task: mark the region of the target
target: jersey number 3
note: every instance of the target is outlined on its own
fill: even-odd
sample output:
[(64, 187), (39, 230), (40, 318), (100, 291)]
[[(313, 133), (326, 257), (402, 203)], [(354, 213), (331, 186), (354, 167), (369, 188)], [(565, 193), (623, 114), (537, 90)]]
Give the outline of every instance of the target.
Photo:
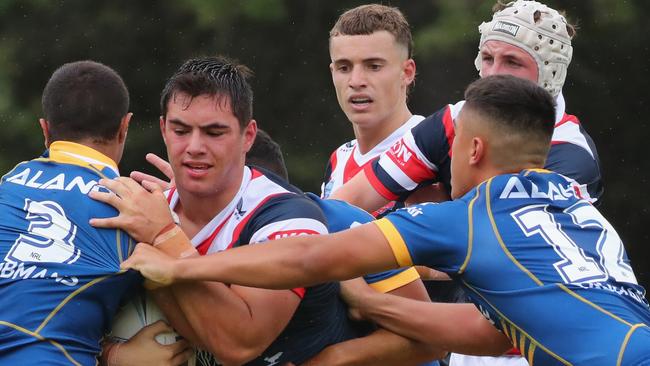
[[(625, 252), (622, 241), (610, 223), (590, 204), (582, 201), (567, 208), (561, 213), (551, 214), (547, 209), (548, 205), (531, 205), (510, 214), (527, 237), (539, 235), (550, 245), (562, 259), (554, 263), (554, 267), (565, 283), (581, 283), (606, 281), (611, 278), (618, 282), (636, 284), (637, 282), (631, 267), (625, 260)], [(568, 215), (572, 221), (563, 228), (558, 216), (564, 214)], [(595, 244), (595, 255), (589, 255), (585, 252), (585, 248), (594, 248)], [(596, 243), (593, 242), (593, 232), (598, 232)], [(585, 233), (584, 229), (591, 229), (589, 233)]]
[(77, 227), (67, 218), (63, 209), (59, 204), (53, 201), (34, 201), (26, 198), (24, 208), (27, 213), (25, 217), (29, 223), (26, 233), (20, 235), (7, 255), (5, 260), (16, 262), (43, 262), (72, 264), (78, 259), (81, 253), (74, 245)]

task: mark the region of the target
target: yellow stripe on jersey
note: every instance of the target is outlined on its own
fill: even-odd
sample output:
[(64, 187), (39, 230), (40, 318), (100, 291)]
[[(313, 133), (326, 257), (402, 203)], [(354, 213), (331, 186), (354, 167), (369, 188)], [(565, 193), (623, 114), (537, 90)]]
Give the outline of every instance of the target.
[(383, 218), (374, 222), (383, 234), (389, 243), (398, 264), (401, 267), (413, 266), (413, 262), (407, 247), (400, 233), (388, 219)]
[(38, 333), (30, 331), (18, 325), (4, 321), (0, 321), (0, 325), (4, 325), (20, 332), (34, 337), (41, 341), (50, 343), (56, 348), (63, 353), (63, 354), (73, 365), (77, 366), (81, 366), (81, 364), (72, 358), (69, 354), (63, 347), (62, 345), (57, 342), (52, 340), (46, 339)]
[(534, 355), (536, 348), (536, 344), (532, 343), (531, 343), (527, 353), (526, 358), (529, 364), (529, 366), (533, 366)]
[(414, 266), (409, 268), (393, 276), (377, 282), (368, 285), (379, 292), (383, 293), (387, 293), (401, 287), (420, 279), (419, 273), (417, 271)]
[[(87, 146), (67, 141), (56, 141), (51, 144), (49, 148), (50, 152), (50, 159), (57, 162), (69, 163), (82, 166), (107, 166), (117, 170), (117, 164), (112, 159), (101, 153)], [(97, 162), (97, 164), (84, 160), (84, 157)]]
[(58, 312), (61, 308), (65, 305), (73, 298), (77, 295), (93, 285), (113, 275), (105, 275), (107, 276), (100, 277), (93, 280), (82, 286), (67, 296), (45, 319), (39, 326), (35, 331), (35, 333), (39, 333), (47, 324)]
[(487, 183), (486, 192), (486, 199), (487, 213), (494, 233), (502, 249), (508, 258), (520, 269), (525, 273), (539, 286), (543, 286), (543, 283), (517, 260), (510, 252), (504, 243), (500, 234), (491, 210), (490, 188), (493, 178), (490, 178)]
[(620, 349), (618, 357), (616, 366), (620, 366), (621, 365), (625, 349), (626, 349), (627, 345), (632, 334), (635, 330), (641, 327), (647, 326), (646, 324), (640, 323), (631, 327), (631, 328), (626, 335)]
[(575, 298), (584, 303), (609, 316), (620, 322), (621, 322), (631, 327), (632, 324), (619, 317), (612, 313), (595, 304), (579, 295), (562, 284), (557, 285), (564, 291)]
[(479, 198), (480, 194), (480, 190), (483, 183), (481, 183), (476, 190), (476, 195), (470, 202), (468, 208), (468, 237), (467, 252), (466, 257), (464, 261), (460, 267), (458, 274), (462, 274), (465, 270), (468, 264), (471, 257), (473, 245), (473, 208), (475, 201)]
[(536, 168), (532, 169), (526, 169), (526, 171), (524, 174), (524, 176), (528, 176), (531, 172), (544, 173), (552, 173), (552, 171), (546, 169), (540, 168)]

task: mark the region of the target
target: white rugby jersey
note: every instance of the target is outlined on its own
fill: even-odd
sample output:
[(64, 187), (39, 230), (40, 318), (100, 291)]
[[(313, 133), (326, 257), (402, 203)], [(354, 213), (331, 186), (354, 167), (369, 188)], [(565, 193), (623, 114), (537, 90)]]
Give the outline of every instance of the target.
[(359, 150), (356, 139), (343, 144), (332, 153), (326, 167), (324, 181), (321, 186), (321, 198), (327, 198), (360, 171), (368, 163), (387, 150), (408, 131), (422, 121), (425, 117), (418, 115), (413, 115), (410, 119), (369, 151), (363, 155)]

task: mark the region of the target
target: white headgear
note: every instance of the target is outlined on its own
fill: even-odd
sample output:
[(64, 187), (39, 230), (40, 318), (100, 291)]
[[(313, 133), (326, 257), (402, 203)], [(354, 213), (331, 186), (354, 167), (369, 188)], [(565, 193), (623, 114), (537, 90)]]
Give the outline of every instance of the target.
[[(479, 27), (480, 34), (479, 53), (475, 61), (477, 70), (481, 71), (481, 49), (486, 41), (496, 40), (505, 42), (523, 49), (535, 59), (538, 67), (538, 84), (555, 96), (559, 94), (565, 81), (567, 69), (572, 57), (571, 38), (567, 31), (567, 22), (561, 14), (545, 5), (535, 1), (518, 0), (508, 3), (505, 9), (495, 12), (491, 21), (482, 23)], [(539, 12), (539, 19), (535, 23), (534, 16), (535, 12)]]

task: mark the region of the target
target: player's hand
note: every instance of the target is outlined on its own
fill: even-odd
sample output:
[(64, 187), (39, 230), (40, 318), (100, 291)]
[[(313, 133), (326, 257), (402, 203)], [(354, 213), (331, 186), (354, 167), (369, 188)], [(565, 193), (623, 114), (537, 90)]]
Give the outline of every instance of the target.
[(175, 281), (174, 274), (175, 259), (150, 245), (142, 243), (136, 245), (132, 254), (128, 259), (121, 263), (121, 269), (125, 270), (132, 269), (139, 271), (143, 276), (154, 283), (159, 286), (164, 286), (172, 284)]
[(341, 296), (348, 306), (348, 312), (351, 319), (358, 320), (363, 320), (364, 318), (362, 311), (364, 305), (370, 297), (377, 295), (377, 292), (368, 285), (362, 277), (340, 282), (341, 292)]
[(173, 332), (173, 329), (163, 321), (160, 320), (143, 328), (130, 339), (126, 342), (111, 350), (108, 360), (110, 366), (139, 366), (180, 365), (186, 362), (191, 357), (193, 350), (188, 342), (183, 339), (168, 345), (161, 344), (154, 338), (160, 334)]
[(173, 173), (171, 166), (167, 161), (152, 153), (148, 153), (145, 158), (151, 164), (155, 167), (167, 177), (168, 181), (163, 180), (151, 175), (138, 171), (132, 171), (129, 176), (140, 184), (144, 181), (148, 181), (154, 183), (158, 185), (164, 190), (171, 188), (174, 184)]
[(108, 204), (116, 208), (119, 212), (119, 216), (108, 218), (94, 218), (89, 221), (92, 226), (100, 228), (119, 228), (124, 230), (136, 240), (141, 242), (152, 243), (161, 230), (174, 222), (166, 199), (160, 186), (148, 181), (143, 181), (142, 186), (132, 179), (125, 177), (119, 177), (114, 179), (101, 179), (98, 183), (111, 191), (107, 193), (92, 190), (89, 194), (91, 198)]

